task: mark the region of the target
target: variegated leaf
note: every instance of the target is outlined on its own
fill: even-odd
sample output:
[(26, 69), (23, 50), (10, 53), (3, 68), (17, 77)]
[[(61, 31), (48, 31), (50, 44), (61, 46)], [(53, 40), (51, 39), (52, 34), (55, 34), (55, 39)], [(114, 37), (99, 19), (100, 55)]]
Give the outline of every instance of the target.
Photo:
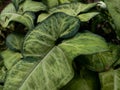
[(6, 44), (8, 48), (15, 51), (19, 51), (20, 52), (22, 48), (22, 44), (24, 39), (24, 35), (17, 33), (12, 33), (8, 35), (6, 39)]
[[(90, 54), (107, 50), (107, 46), (103, 39), (103, 38), (100, 37), (91, 33), (78, 35), (74, 38), (63, 42), (62, 44), (56, 45), (56, 42), (58, 38), (68, 35), (72, 32), (77, 30), (79, 26), (79, 19), (75, 18), (76, 17), (69, 16), (63, 13), (55, 13), (40, 24), (33, 30), (29, 32), (25, 39), (23, 46), (23, 52), (24, 59), (19, 61), (17, 64), (12, 67), (8, 74), (5, 85), (4, 90), (18, 90), (16, 89), (23, 90), (58, 90), (63, 86), (67, 84), (73, 77), (74, 73), (72, 69), (72, 61), (75, 56), (81, 54)], [(97, 43), (99, 44), (98, 45), (94, 44), (92, 46), (88, 44)], [(78, 42), (86, 42), (84, 43), (80, 43)], [(69, 46), (77, 46), (75, 47), (71, 47)], [(79, 50), (75, 51), (76, 49), (76, 48)], [(76, 52), (74, 53), (71, 52), (74, 51)], [(87, 43), (89, 46), (86, 46)], [(80, 47), (83, 46), (84, 45), (84, 47)], [(89, 35), (88, 37), (86, 36)], [(98, 43), (103, 43), (101, 44)], [(87, 48), (86, 50), (84, 49)]]
[(12, 66), (18, 62), (22, 57), (23, 56), (19, 53), (17, 53), (8, 49), (4, 51), (1, 53), (1, 55), (3, 58), (4, 64), (7, 69), (10, 70)]

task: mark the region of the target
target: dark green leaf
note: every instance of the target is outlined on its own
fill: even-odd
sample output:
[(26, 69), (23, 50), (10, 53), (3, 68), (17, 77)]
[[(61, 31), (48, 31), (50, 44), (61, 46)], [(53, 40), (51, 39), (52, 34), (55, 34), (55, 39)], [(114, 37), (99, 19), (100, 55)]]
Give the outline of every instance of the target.
[(21, 51), (22, 45), (24, 39), (24, 35), (17, 33), (12, 33), (8, 35), (6, 39), (6, 44), (8, 48), (9, 46), (9, 49), (16, 51)]

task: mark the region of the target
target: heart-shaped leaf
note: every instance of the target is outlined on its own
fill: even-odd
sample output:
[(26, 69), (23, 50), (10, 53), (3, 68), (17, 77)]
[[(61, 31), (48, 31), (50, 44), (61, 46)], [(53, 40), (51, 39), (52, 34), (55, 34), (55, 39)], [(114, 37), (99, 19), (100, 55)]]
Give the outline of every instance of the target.
[(8, 35), (6, 39), (6, 44), (8, 48), (15, 51), (19, 51), (20, 53), (22, 46), (22, 44), (24, 39), (24, 35), (16, 33), (12, 33)]

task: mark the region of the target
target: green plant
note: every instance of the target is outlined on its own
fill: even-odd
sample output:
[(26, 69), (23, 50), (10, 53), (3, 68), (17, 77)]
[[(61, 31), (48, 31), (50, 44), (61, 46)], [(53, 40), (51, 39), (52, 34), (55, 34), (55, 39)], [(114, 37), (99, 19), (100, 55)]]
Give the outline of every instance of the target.
[[(6, 50), (1, 50), (0, 57), (0, 90), (60, 90), (106, 90), (110, 89), (111, 90), (119, 90), (119, 78), (120, 46), (112, 42), (107, 42), (102, 36), (95, 34), (96, 30), (92, 27), (89, 31), (84, 28), (87, 23), (91, 20), (95, 21), (93, 17), (99, 15), (103, 18), (100, 20), (103, 20), (104, 14), (101, 15), (96, 3), (85, 4), (80, 2), (76, 0), (40, 0), (42, 1), (36, 0), (12, 0), (12, 2), (1, 12), (0, 17), (0, 25), (1, 36), (4, 37), (4, 42), (6, 42), (6, 45), (2, 45), (6, 47)], [(111, 85), (103, 84), (106, 82)], [(99, 25), (99, 22), (95, 23)]]

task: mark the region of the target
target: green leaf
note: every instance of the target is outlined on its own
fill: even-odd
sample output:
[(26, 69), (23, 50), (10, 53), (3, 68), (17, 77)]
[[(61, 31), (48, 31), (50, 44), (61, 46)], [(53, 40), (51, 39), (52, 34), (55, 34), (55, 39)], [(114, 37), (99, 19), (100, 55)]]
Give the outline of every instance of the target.
[(39, 22), (43, 21), (45, 19), (52, 14), (56, 12), (63, 12), (69, 15), (74, 16), (78, 16), (78, 18), (82, 21), (87, 21), (93, 17), (98, 14), (97, 12), (84, 14), (80, 15), (78, 14), (85, 12), (86, 12), (92, 8), (96, 6), (97, 3), (85, 4), (78, 2), (71, 2), (73, 3), (68, 3), (61, 5), (60, 5), (56, 7), (51, 8), (48, 12), (50, 13), (48, 13), (40, 14), (37, 20)]
[(107, 51), (108, 50), (108, 46), (104, 39), (101, 37), (95, 34), (88, 32), (85, 33), (77, 34), (75, 37), (68, 40), (62, 42), (59, 46), (64, 52), (68, 54), (68, 56), (72, 58), (72, 59), (77, 56), (81, 54), (84, 55), (91, 54), (99, 52)]
[[(11, 3), (9, 4), (4, 8), (0, 14), (0, 24), (2, 25), (3, 24), (3, 20), (2, 20), (5, 13), (16, 13), (16, 10), (13, 4)], [(8, 18), (3, 18), (6, 19)]]
[[(23, 58), (25, 59), (20, 61), (14, 66), (13, 66), (8, 75), (5, 86), (4, 90), (8, 90), (12, 89), (13, 90), (17, 90), (19, 87), (19, 90), (56, 90), (68, 83), (72, 78), (74, 74), (70, 64), (69, 65), (69, 60), (65, 54), (59, 47), (55, 46), (55, 41), (60, 37), (70, 33), (73, 30), (79, 29), (75, 27), (79, 27), (79, 19), (67, 15), (63, 13), (57, 13), (55, 14), (54, 14), (46, 20), (40, 24), (33, 30), (27, 35), (23, 45), (23, 56), (28, 58)], [(27, 57), (32, 57), (33, 56), (36, 58), (36, 57), (40, 57), (38, 59), (29, 58)]]
[[(73, 54), (72, 51), (75, 51), (74, 47), (70, 47), (71, 53), (70, 51), (68, 56), (68, 49), (63, 47), (66, 47), (65, 43), (67, 43), (67, 41), (64, 41), (63, 44), (59, 45), (56, 45), (56, 42), (58, 38), (68, 35), (75, 30), (79, 29), (79, 19), (75, 18), (76, 17), (69, 16), (63, 13), (56, 13), (54, 14), (42, 22), (33, 30), (28, 33), (25, 39), (23, 46), (23, 52), (24, 59), (19, 61), (17, 64), (15, 64), (9, 72), (7, 77), (5, 85), (4, 90), (18, 90), (16, 89), (23, 90), (58, 90), (63, 86), (67, 84), (73, 77), (74, 73), (72, 69), (72, 63), (73, 57), (74, 57), (78, 54), (78, 52)], [(78, 40), (82, 40), (82, 39), (75, 37), (76, 39), (68, 39), (68, 42), (74, 43), (73, 46), (77, 46), (77, 48), (80, 51), (79, 54), (89, 54), (106, 50), (107, 46), (102, 38), (96, 35), (89, 33), (91, 34), (84, 34), (78, 35), (82, 38), (85, 38), (84, 35), (89, 35), (90, 40), (87, 41), (92, 43), (89, 43), (84, 44), (84, 45), (93, 43), (98, 43), (98, 45), (95, 44), (93, 47), (97, 49), (94, 50), (93, 48), (89, 50), (83, 50), (87, 47), (82, 48), (80, 47), (81, 45)], [(93, 42), (89, 41), (94, 38), (98, 38), (94, 40), (93, 41)], [(71, 59), (71, 55), (73, 56)], [(91, 46), (91, 45), (88, 46), (90, 46), (89, 49)]]
[(101, 83), (101, 90), (120, 90), (120, 69), (116, 69), (118, 70), (112, 70), (105, 72), (99, 74), (100, 79)]
[[(43, 21), (44, 22), (40, 24), (30, 33), (29, 34), (25, 39), (25, 41), (23, 45), (23, 56), (25, 57), (29, 56), (33, 56), (44, 57), (49, 50), (51, 50), (52, 47), (54, 47), (56, 42), (58, 38), (65, 37), (69, 37), (73, 34), (78, 31), (79, 27), (79, 19), (75, 18), (71, 16), (69, 16), (63, 13), (58, 13), (54, 14), (47, 19)], [(42, 53), (42, 55), (39, 54)], [(34, 45), (34, 49), (33, 47)], [(37, 34), (39, 35), (36, 35)]]
[(78, 15), (78, 18), (81, 20), (79, 21), (85, 22), (89, 21), (89, 20), (100, 13), (96, 12), (89, 12), (91, 13), (87, 13)]
[(116, 35), (117, 33), (119, 40), (120, 38), (120, 24), (119, 26), (120, 20), (120, 1), (118, 0), (104, 0), (107, 6), (108, 10), (111, 15), (115, 25), (116, 29), (115, 32), (116, 30)]
[(21, 51), (22, 47), (22, 44), (24, 39), (24, 35), (17, 33), (12, 33), (8, 35), (6, 39), (6, 44), (9, 49), (16, 51)]
[(81, 71), (80, 69), (80, 76), (79, 74), (75, 76), (74, 77), (68, 84), (61, 89), (59, 90), (98, 90), (99, 86), (98, 88), (99, 84), (99, 81), (97, 75), (97, 73), (90, 71), (86, 69), (82, 69)]
[(75, 3), (71, 3), (60, 5), (56, 7), (50, 9), (49, 12), (49, 13), (62, 12), (66, 13), (67, 14), (72, 16), (76, 16), (83, 12), (87, 12), (87, 11), (96, 6), (97, 3), (85, 4), (78, 2), (73, 2)]
[(15, 13), (5, 13), (0, 15), (2, 16), (0, 16), (2, 24), (0, 24), (4, 27), (7, 27), (11, 21), (15, 21), (21, 23), (30, 29), (32, 29), (34, 26), (34, 14), (29, 12), (25, 13), (24, 15), (22, 15)]
[(110, 45), (109, 47), (109, 51), (105, 52), (98, 53), (91, 55), (81, 56), (79, 57), (80, 61), (80, 63), (87, 67), (89, 70), (95, 71), (99, 72), (104, 71), (111, 69), (114, 63), (118, 60), (120, 51), (116, 45)]
[(4, 90), (18, 90), (16, 89), (23, 90), (57, 90), (61, 87), (68, 83), (71, 79), (73, 76), (73, 71), (70, 66), (67, 58), (64, 53), (60, 48), (56, 47), (54, 47), (42, 60), (42, 62), (40, 58), (39, 60), (33, 59), (28, 58), (28, 59), (21, 60), (14, 66), (12, 68), (9, 73), (6, 81)]
[(37, 12), (41, 10), (46, 10), (46, 7), (43, 3), (34, 1), (26, 0), (25, 2), (21, 4), (19, 10), (17, 11), (20, 11), (24, 13), (25, 12), (29, 11), (33, 12)]
[(13, 65), (17, 63), (20, 59), (21, 57), (22, 59), (22, 55), (19, 53), (14, 52), (8, 49), (4, 51), (1, 53), (1, 55), (3, 58), (4, 64), (7, 69), (10, 70)]
[(50, 14), (46, 13), (42, 13), (38, 16), (37, 21), (37, 23), (41, 22), (50, 16)]

